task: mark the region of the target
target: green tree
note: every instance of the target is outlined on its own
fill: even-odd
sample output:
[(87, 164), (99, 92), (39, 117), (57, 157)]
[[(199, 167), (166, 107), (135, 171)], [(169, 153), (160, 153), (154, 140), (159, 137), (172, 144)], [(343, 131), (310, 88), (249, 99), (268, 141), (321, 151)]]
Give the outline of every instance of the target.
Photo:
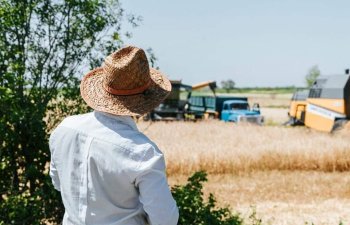
[(226, 90), (227, 93), (231, 92), (229, 91), (235, 88), (235, 82), (231, 79), (227, 79), (229, 80), (225, 80), (221, 81), (221, 87)]
[(311, 87), (316, 80), (320, 75), (321, 73), (317, 65), (316, 65), (312, 67), (311, 67), (308, 72), (306, 76), (305, 75), (305, 79), (307, 87)]
[(148, 48), (146, 51), (146, 53), (147, 53), (150, 64), (150, 66), (159, 70), (159, 68), (160, 67), (156, 66), (156, 63), (158, 59), (155, 54), (152, 48)]
[[(104, 56), (116, 49), (122, 44), (121, 21), (129, 21), (133, 26), (137, 26), (139, 18), (125, 13), (118, 0), (0, 0), (0, 157), (0, 224), (41, 224), (46, 221), (57, 222), (61, 220), (63, 209), (59, 194), (52, 187), (48, 172), (48, 163), (50, 159), (48, 144), (48, 137), (50, 129), (55, 126), (60, 119), (69, 114), (81, 112), (87, 109), (79, 94), (79, 75), (93, 67), (99, 66)], [(60, 112), (60, 116), (51, 112)]]

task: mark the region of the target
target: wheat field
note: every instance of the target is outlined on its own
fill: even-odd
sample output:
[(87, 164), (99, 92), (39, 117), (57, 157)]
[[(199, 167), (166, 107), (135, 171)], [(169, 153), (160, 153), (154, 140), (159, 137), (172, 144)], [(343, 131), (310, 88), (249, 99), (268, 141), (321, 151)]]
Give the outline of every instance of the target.
[(159, 122), (149, 125), (143, 124), (139, 126), (141, 130), (146, 129), (144, 133), (154, 140), (164, 153), (166, 158), (168, 170), (167, 171), (169, 175), (182, 174), (187, 175), (199, 170), (205, 170), (211, 174), (238, 174), (244, 172), (280, 170), (293, 170), (333, 172), (334, 171), (350, 171), (350, 132), (342, 131), (332, 134), (322, 133), (308, 129), (304, 127), (297, 127), (289, 128), (277, 126), (268, 126), (238, 125), (231, 123), (225, 123), (221, 121), (204, 121), (194, 123), (190, 122)]
[(167, 171), (170, 185), (180, 184), (186, 182), (186, 178), (195, 171), (206, 170), (209, 174), (209, 180), (205, 185), (205, 194), (212, 193), (217, 197), (219, 205), (226, 206), (248, 218), (254, 206), (258, 214), (263, 220), (264, 224), (292, 225), (303, 224), (327, 225), (350, 224), (350, 126), (344, 129), (331, 134), (318, 132), (302, 127), (289, 127), (277, 126), (285, 119), (286, 109), (263, 109), (262, 113), (273, 122), (268, 126), (238, 125), (231, 123), (225, 123), (217, 120), (193, 122), (138, 122), (138, 128), (154, 141), (164, 153), (167, 165)]

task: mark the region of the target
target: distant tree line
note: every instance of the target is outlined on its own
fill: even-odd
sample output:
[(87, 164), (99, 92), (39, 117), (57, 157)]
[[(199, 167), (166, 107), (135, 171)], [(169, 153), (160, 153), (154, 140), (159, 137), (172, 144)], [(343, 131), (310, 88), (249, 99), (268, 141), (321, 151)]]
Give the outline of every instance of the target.
[[(289, 86), (281, 87), (245, 87), (237, 88), (236, 85), (235, 81), (231, 79), (225, 79), (227, 80), (222, 80), (221, 83), (220, 89), (221, 89), (227, 93), (234, 92), (249, 92), (254, 90), (257, 91), (261, 91), (261, 92), (265, 91), (270, 92), (268, 91), (289, 92), (293, 92), (297, 89), (303, 89), (303, 87), (297, 87), (293, 85)], [(315, 65), (310, 68), (308, 72), (305, 76), (305, 83), (307, 88), (310, 88), (321, 74), (319, 67)]]
[(228, 93), (235, 88), (235, 83), (232, 79), (229, 79), (221, 81), (221, 88), (225, 90)]

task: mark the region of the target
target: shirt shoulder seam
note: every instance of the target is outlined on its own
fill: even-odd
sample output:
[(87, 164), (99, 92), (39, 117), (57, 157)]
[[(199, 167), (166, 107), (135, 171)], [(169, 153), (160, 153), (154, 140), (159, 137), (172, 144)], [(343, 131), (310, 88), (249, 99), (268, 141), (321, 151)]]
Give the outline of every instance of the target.
[[(112, 145), (122, 148), (124, 150), (129, 151), (127, 152), (132, 152), (132, 149), (130, 148), (126, 148), (126, 147), (113, 142), (108, 141), (108, 140), (93, 136), (94, 135), (89, 135), (89, 134), (83, 131), (70, 127), (63, 125), (60, 126), (68, 129), (73, 130), (79, 133), (80, 134), (86, 135), (87, 136), (93, 138), (93, 140), (100, 140)], [(146, 149), (143, 150), (142, 159), (145, 157), (146, 153)], [(151, 146), (153, 145), (151, 144), (150, 144)]]

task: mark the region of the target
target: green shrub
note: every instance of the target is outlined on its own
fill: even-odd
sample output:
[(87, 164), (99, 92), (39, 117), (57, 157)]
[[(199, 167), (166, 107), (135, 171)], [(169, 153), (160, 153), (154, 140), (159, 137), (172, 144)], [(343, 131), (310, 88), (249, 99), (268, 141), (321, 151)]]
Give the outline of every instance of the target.
[(188, 183), (182, 186), (175, 185), (172, 189), (172, 193), (177, 203), (179, 210), (180, 216), (178, 225), (187, 225), (191, 224), (196, 225), (243, 225), (243, 220), (238, 214), (234, 214), (227, 208), (220, 208), (216, 206), (216, 200), (212, 194), (209, 195), (207, 202), (204, 201), (203, 196), (202, 187), (203, 189), (203, 182), (207, 181), (207, 174), (203, 171), (199, 171), (201, 172), (197, 172), (188, 179)]
[(48, 143), (49, 132), (61, 120), (67, 115), (86, 112), (86, 106), (80, 97), (78, 76), (91, 69), (101, 65), (104, 57), (122, 45), (121, 24), (127, 22), (137, 27), (138, 18), (133, 15), (128, 15), (121, 6), (118, 0), (99, 1), (95, 0), (74, 0), (60, 1), (40, 0), (30, 1), (8, 0), (0, 0), (0, 174), (0, 224), (42, 224), (46, 222), (52, 222), (61, 223), (63, 209), (60, 195), (53, 189), (48, 173), (47, 166), (50, 160), (50, 153)]

